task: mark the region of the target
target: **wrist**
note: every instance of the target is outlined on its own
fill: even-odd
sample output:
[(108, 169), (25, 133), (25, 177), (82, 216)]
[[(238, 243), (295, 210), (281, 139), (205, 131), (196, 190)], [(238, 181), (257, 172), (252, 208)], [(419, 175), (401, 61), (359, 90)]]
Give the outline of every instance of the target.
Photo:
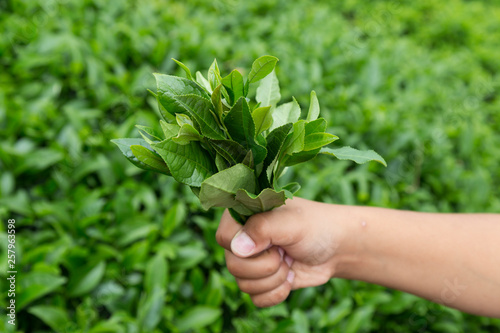
[(361, 206), (334, 205), (335, 212), (333, 224), (339, 227), (337, 231), (339, 236), (336, 244), (335, 254), (333, 260), (333, 277), (353, 279), (357, 279), (356, 272), (358, 272), (362, 262), (366, 259), (363, 253), (366, 246), (366, 236), (367, 222), (364, 217), (366, 208)]

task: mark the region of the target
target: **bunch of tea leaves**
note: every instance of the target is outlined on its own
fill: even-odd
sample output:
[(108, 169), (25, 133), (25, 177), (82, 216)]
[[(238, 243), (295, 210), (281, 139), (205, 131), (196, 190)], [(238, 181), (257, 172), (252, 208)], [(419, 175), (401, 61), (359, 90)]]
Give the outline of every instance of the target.
[[(216, 60), (212, 63), (206, 79), (199, 71), (194, 77), (184, 63), (174, 60), (185, 71), (187, 78), (155, 73), (157, 92), (153, 94), (157, 99), (162, 118), (160, 122), (161, 132), (149, 127), (137, 125), (142, 138), (130, 138), (113, 140), (129, 160), (140, 168), (169, 175), (179, 182), (189, 186), (198, 197), (203, 208), (220, 207), (228, 208), (233, 216), (242, 223), (253, 214), (270, 210), (284, 204), (300, 187), (299, 183), (279, 184), (278, 179), (286, 167), (307, 161), (320, 154), (326, 154), (361, 163), (376, 161), (385, 165), (384, 159), (374, 151), (360, 151), (350, 147), (332, 149), (323, 147), (338, 139), (335, 135), (325, 132), (327, 125), (325, 119), (319, 118), (320, 108), (315, 92), (311, 92), (310, 106), (305, 119), (300, 119), (301, 109), (297, 100), (279, 105), (280, 97), (279, 83), (274, 70), (278, 59), (272, 56), (263, 56), (255, 60), (246, 79), (237, 69), (222, 78)], [(259, 83), (254, 102), (248, 98), (249, 85)]]

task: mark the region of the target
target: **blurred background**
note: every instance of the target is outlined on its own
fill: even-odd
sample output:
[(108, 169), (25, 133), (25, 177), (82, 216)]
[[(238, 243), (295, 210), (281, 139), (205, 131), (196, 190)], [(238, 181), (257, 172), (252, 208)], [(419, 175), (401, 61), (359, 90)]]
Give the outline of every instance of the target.
[(224, 75), (237, 66), (246, 75), (254, 59), (264, 54), (276, 55), (283, 103), (295, 96), (304, 109), (308, 107), (310, 90), (316, 91), (330, 131), (342, 139), (332, 145), (376, 149), (388, 162), (387, 169), (375, 163), (362, 165), (320, 156), (301, 168), (290, 168), (284, 177), (301, 182), (300, 197), (341, 204), (366, 205), (432, 212), (500, 212), (500, 2), (491, 0), (347, 1), (225, 0), (199, 1), (121, 0), (0, 0), (0, 216), (1, 333), (13, 331), (7, 320), (7, 219), (16, 219), (17, 287), (16, 300), (18, 332), (354, 332), (500, 332), (500, 320), (468, 315), (398, 291), (360, 282), (335, 279), (323, 286), (294, 291), (285, 303), (269, 309), (255, 309), (247, 295), (241, 293), (225, 266), (223, 252), (213, 238), (222, 210), (203, 211), (191, 191), (165, 176), (139, 170), (126, 160), (109, 139), (136, 136), (135, 124), (158, 126), (159, 115), (155, 101), (145, 89), (155, 89), (152, 72), (184, 75), (170, 58), (177, 58), (194, 70), (206, 71), (215, 57)]

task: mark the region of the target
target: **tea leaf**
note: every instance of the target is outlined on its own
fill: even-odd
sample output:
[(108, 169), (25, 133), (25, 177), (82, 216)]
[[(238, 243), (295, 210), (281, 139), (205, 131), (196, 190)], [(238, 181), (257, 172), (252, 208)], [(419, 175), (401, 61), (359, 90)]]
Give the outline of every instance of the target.
[(263, 170), (266, 170), (265, 174), (267, 175), (267, 181), (271, 181), (272, 172), (275, 164), (278, 158), (280, 150), (281, 150), (285, 140), (290, 131), (293, 127), (292, 123), (288, 123), (277, 128), (270, 132), (267, 138), (267, 148), (268, 152), (266, 157), (264, 161)]
[(155, 152), (141, 145), (131, 145), (130, 148), (135, 157), (141, 162), (145, 164), (150, 167), (152, 171), (160, 172), (166, 175), (171, 175), (170, 171), (168, 167), (161, 157)]
[(288, 135), (283, 147), (283, 154), (291, 154), (299, 152), (304, 150), (305, 128), (305, 120), (300, 120), (293, 124), (293, 132), (288, 134)]
[(320, 152), (321, 148), (318, 148), (313, 150), (307, 151), (303, 151), (289, 155), (285, 156), (283, 163), (284, 166), (290, 166), (301, 163), (305, 162), (312, 159), (317, 156), (318, 153)]
[(185, 113), (186, 111), (184, 107), (179, 102), (175, 97), (181, 95), (194, 95), (208, 99), (210, 98), (204, 89), (200, 87), (197, 83), (184, 78), (156, 73), (154, 75), (156, 79), (158, 100), (162, 106), (166, 109), (166, 111), (175, 116), (176, 113)]
[(220, 120), (221, 118), (222, 120), (223, 108), (221, 93), (221, 89), (223, 89), (223, 85), (221, 84), (214, 89), (212, 94), (211, 97), (211, 101), (216, 113)]
[(222, 315), (222, 310), (220, 309), (202, 305), (198, 305), (191, 308), (184, 313), (176, 322), (176, 326), (178, 330), (182, 332), (186, 331), (199, 329), (209, 325), (217, 320)]
[(203, 140), (199, 132), (191, 125), (186, 123), (187, 124), (182, 125), (179, 131), (177, 136), (172, 138), (172, 141), (178, 144), (183, 145), (189, 144), (189, 142), (194, 141), (199, 141)]
[(145, 271), (144, 284), (144, 288), (147, 293), (152, 293), (156, 286), (157, 287), (162, 288), (168, 285), (168, 268), (166, 259), (160, 254), (157, 254), (149, 260)]
[(310, 105), (306, 119), (309, 122), (314, 120), (318, 118), (320, 111), (319, 102), (316, 95), (315, 91), (311, 91), (310, 100), (311, 98)]
[(200, 187), (202, 182), (213, 174), (214, 170), (210, 157), (206, 151), (200, 146), (198, 142), (191, 142), (186, 145), (180, 145), (172, 141), (172, 139), (168, 139), (152, 145), (153, 149), (161, 156), (166, 163), (172, 175), (177, 181), (190, 186)]
[(273, 119), (273, 123), (269, 130), (272, 130), (283, 125), (287, 123), (295, 123), (299, 119), (301, 110), (299, 104), (294, 98), (292, 102), (286, 103), (279, 106), (273, 111), (272, 115)]
[(204, 181), (201, 185), (201, 189), (199, 197), (203, 208), (208, 209), (212, 207), (222, 207), (231, 208), (238, 204), (235, 200), (235, 195), (238, 189), (245, 189), (252, 193), (255, 189), (255, 178), (254, 171), (250, 168), (240, 163), (217, 173)]
[(181, 62), (173, 58), (171, 59), (176, 62), (185, 72), (187, 77), (187, 79), (194, 81), (193, 76), (192, 78), (191, 72), (187, 66)]
[(248, 76), (248, 83), (254, 83), (262, 79), (272, 72), (278, 60), (276, 57), (267, 55), (268, 56), (263, 56), (257, 59), (253, 62), (251, 70)]
[(160, 125), (162, 129), (164, 136), (165, 134), (165, 139), (168, 139), (177, 135), (180, 129), (180, 128), (177, 124), (173, 124), (165, 122), (164, 120), (160, 120)]
[(252, 149), (256, 165), (263, 161), (267, 153), (266, 148), (258, 144), (255, 140), (255, 134), (256, 134), (254, 122), (249, 110), (249, 107), (245, 98), (241, 97), (231, 109), (224, 119), (224, 123), (232, 139), (240, 144), (245, 148)]
[(247, 150), (237, 142), (229, 140), (210, 140), (209, 142), (212, 147), (227, 161), (232, 165), (239, 163), (243, 160), (247, 153)]
[(375, 161), (385, 166), (387, 166), (385, 161), (379, 154), (372, 150), (362, 151), (353, 148), (346, 145), (345, 147), (333, 149), (331, 148), (322, 148), (320, 153), (334, 156), (342, 160), (351, 160), (359, 164), (362, 164), (371, 161)]
[(231, 166), (227, 160), (219, 154), (217, 152), (215, 159), (215, 164), (217, 168), (218, 171), (221, 171), (226, 169), (230, 167)]
[(96, 265), (88, 267), (84, 267), (73, 274), (73, 277), (68, 284), (68, 294), (74, 297), (80, 296), (89, 292), (93, 290), (98, 284), (101, 280), (104, 274), (106, 265), (105, 261), (101, 261)]
[(256, 101), (264, 106), (270, 106), (275, 107), (278, 102), (280, 101), (281, 97), (280, 93), (279, 82), (274, 69), (269, 75), (262, 79), (256, 91)]
[(273, 120), (272, 115), (271, 106), (267, 106), (263, 107), (260, 107), (252, 111), (252, 117), (255, 123), (256, 131), (256, 135), (258, 135), (264, 131), (265, 131), (271, 127)]
[(39, 272), (33, 271), (21, 276), (19, 283), (22, 289), (22, 291), (16, 299), (16, 309), (20, 310), (33, 301), (47, 294), (52, 292), (65, 283), (67, 279), (64, 277), (44, 272)]
[(230, 104), (233, 105), (235, 101), (237, 101), (241, 96), (245, 96), (244, 87), (243, 77), (239, 71), (235, 69), (227, 76), (222, 79), (222, 83), (227, 90), (230, 100)]
[(236, 194), (235, 199), (247, 208), (254, 213), (264, 212), (280, 206), (284, 204), (286, 199), (284, 190), (277, 192), (271, 188), (265, 188), (259, 195), (255, 195), (243, 189), (239, 189)]
[(160, 133), (155, 129), (151, 127), (138, 125), (135, 125), (135, 127), (139, 129), (140, 133), (147, 142), (145, 135), (146, 134), (150, 137), (157, 141), (159, 141), (163, 140)]
[(196, 74), (196, 82), (202, 87), (209, 93), (211, 94), (212, 92), (209, 81), (205, 78), (201, 72), (197, 71)]
[(28, 309), (28, 312), (40, 319), (55, 332), (66, 332), (67, 325), (71, 323), (70, 319), (66, 311), (62, 308), (50, 305), (36, 305), (38, 306), (33, 306)]
[(208, 71), (208, 81), (212, 90), (213, 90), (219, 85), (222, 83), (222, 79), (220, 73), (216, 59), (214, 59), (214, 60)]
[(202, 134), (207, 137), (215, 140), (220, 139), (224, 139), (224, 132), (219, 126), (214, 114), (211, 110), (212, 105), (210, 100), (204, 98), (196, 95), (181, 95), (175, 97), (183, 107), (197, 123), (199, 126)]
[(115, 139), (110, 141), (115, 143), (119, 148), (127, 159), (135, 165), (140, 168), (146, 170), (153, 171), (157, 171), (156, 169), (150, 166), (137, 158), (131, 149), (131, 146), (139, 145), (144, 147), (149, 150), (151, 147), (145, 140), (138, 138), (127, 138), (123, 139)]
[(303, 151), (308, 151), (323, 147), (324, 146), (329, 144), (339, 139), (337, 136), (327, 133), (313, 133), (306, 136), (305, 137), (304, 146)]
[(176, 120), (177, 124), (181, 127), (186, 124), (190, 125), (194, 127), (194, 124), (190, 117), (185, 114), (176, 114)]

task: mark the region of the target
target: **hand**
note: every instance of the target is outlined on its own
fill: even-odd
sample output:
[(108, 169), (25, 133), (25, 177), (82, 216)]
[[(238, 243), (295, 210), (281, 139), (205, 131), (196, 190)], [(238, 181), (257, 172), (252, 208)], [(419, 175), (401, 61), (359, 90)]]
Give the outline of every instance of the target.
[(235, 278), (241, 290), (249, 295), (256, 306), (263, 307), (273, 306), (285, 300), (289, 294), (291, 290), (324, 284), (334, 275), (336, 263), (335, 257), (344, 234), (340, 223), (333, 223), (341, 217), (340, 211), (331, 208), (344, 206), (330, 205), (297, 198), (287, 200), (285, 205), (271, 211), (255, 215), (249, 218), (244, 226), (235, 221), (226, 209), (223, 215), (216, 236), (217, 242), (226, 249), (225, 253), (227, 268)]

